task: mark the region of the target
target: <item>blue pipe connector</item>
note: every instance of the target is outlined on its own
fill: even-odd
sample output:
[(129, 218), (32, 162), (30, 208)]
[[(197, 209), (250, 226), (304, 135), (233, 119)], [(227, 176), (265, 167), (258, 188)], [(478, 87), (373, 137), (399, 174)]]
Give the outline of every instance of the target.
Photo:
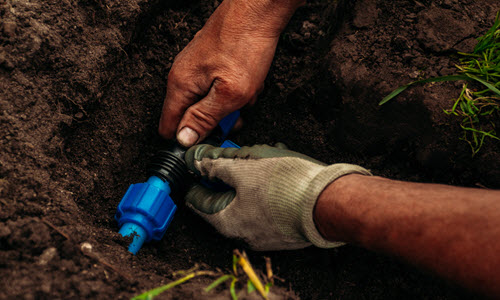
[[(181, 192), (187, 187), (190, 175), (185, 164), (184, 156), (187, 149), (174, 141), (168, 148), (159, 150), (148, 167), (149, 178), (147, 182), (134, 184), (129, 187), (118, 206), (115, 218), (120, 229), (119, 233), (123, 236), (133, 238), (128, 250), (135, 255), (141, 248), (144, 243), (153, 240), (160, 240), (165, 233), (172, 219), (177, 208), (170, 195), (171, 190)], [(240, 115), (239, 111), (235, 111), (223, 119), (207, 138), (203, 142), (216, 146), (237, 147), (234, 143), (224, 140), (234, 126)]]
[(120, 228), (119, 233), (125, 237), (133, 237), (133, 240), (128, 249), (131, 253), (136, 254), (140, 249), (144, 242), (149, 242), (152, 240), (160, 240), (166, 231), (172, 219), (177, 208), (175, 204), (169, 195), (170, 191), (169, 183), (155, 176), (151, 176), (146, 183), (132, 184), (129, 188), (118, 206), (115, 217)]

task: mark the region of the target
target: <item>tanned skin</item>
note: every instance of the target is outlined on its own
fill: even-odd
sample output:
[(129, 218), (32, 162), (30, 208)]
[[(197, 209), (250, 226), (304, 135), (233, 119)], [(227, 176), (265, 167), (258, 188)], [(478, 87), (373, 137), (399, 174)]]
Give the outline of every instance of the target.
[(314, 212), (314, 220), (320, 232), (329, 240), (353, 243), (369, 249), (395, 255), (472, 289), (480, 291), (492, 296), (500, 297), (500, 191), (483, 189), (465, 188), (434, 184), (427, 184), (404, 182), (375, 177), (352, 174), (340, 178), (328, 186), (319, 197)]

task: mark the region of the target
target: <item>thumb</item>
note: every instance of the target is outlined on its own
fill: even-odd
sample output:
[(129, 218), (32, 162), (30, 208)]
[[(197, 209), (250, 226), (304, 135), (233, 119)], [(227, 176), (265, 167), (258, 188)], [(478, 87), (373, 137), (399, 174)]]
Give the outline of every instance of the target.
[(224, 209), (232, 202), (236, 195), (235, 190), (231, 190), (226, 192), (215, 192), (199, 184), (194, 184), (187, 193), (185, 197), (186, 201), (186, 205), (192, 209), (198, 214), (202, 213), (207, 214), (214, 214)]
[(177, 139), (179, 143), (186, 147), (190, 147), (205, 139), (208, 134), (213, 130), (224, 117), (241, 108), (249, 101), (248, 92), (237, 85), (232, 84), (220, 80), (214, 82), (210, 91), (203, 99), (189, 107), (184, 114), (179, 124), (178, 128)]
[(220, 107), (215, 107), (214, 103), (209, 103), (205, 98), (199, 102), (189, 107), (184, 114), (178, 126), (177, 139), (180, 144), (186, 147), (190, 147), (205, 139), (209, 132), (215, 128), (219, 122), (225, 115)]

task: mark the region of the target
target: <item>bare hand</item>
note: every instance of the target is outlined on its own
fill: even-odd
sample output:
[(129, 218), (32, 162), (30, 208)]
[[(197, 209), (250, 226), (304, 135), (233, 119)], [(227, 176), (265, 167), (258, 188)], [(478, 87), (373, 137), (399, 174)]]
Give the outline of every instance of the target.
[[(173, 138), (176, 132), (179, 143), (187, 147), (202, 141), (224, 116), (246, 105), (254, 103), (258, 94), (263, 89), (263, 84), (273, 58), (279, 36), (291, 15), (298, 5), (297, 1), (253, 0), (225, 0), (218, 8), (194, 38), (176, 58), (168, 77), (167, 94), (164, 103), (159, 128), (159, 134), (168, 139)], [(276, 9), (270, 9), (277, 5)]]

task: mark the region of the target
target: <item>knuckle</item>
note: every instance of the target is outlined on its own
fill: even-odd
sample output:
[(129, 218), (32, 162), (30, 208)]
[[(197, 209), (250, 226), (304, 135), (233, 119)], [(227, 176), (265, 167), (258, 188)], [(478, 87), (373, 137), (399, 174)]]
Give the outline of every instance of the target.
[(178, 68), (172, 68), (167, 77), (167, 93), (169, 89), (176, 92), (180, 93), (187, 98), (191, 98), (192, 94), (195, 93), (196, 89), (195, 85), (192, 83), (194, 82), (193, 78), (188, 71)]
[(252, 88), (252, 86), (238, 80), (224, 80), (217, 84), (216, 87), (218, 94), (222, 95), (230, 99), (249, 100), (253, 98), (257, 91), (257, 89)]
[(168, 83), (172, 83), (177, 84), (183, 82), (188, 75), (189, 77), (189, 69), (185, 67), (186, 66), (182, 63), (177, 61), (175, 61), (170, 70), (167, 77)]
[(232, 90), (232, 94), (233, 98), (240, 99), (247, 99), (251, 98), (251, 90), (244, 86), (237, 86)]

